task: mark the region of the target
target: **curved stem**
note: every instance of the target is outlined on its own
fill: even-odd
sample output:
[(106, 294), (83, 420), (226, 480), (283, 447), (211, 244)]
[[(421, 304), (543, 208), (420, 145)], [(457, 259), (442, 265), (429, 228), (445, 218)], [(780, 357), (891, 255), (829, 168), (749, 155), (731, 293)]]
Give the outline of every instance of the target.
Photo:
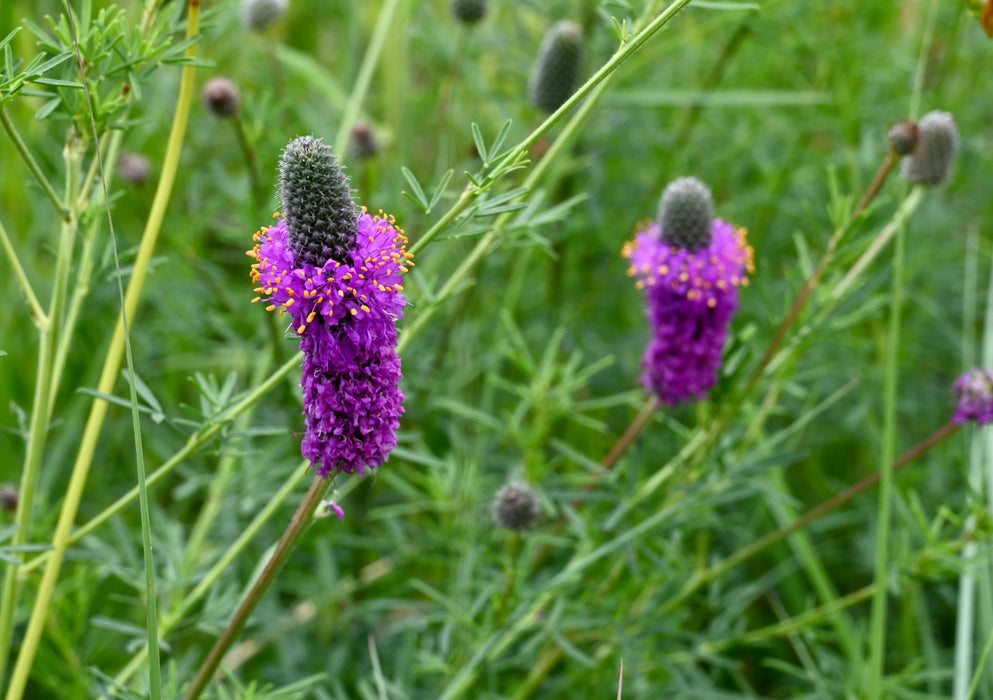
[(36, 326), (42, 328), (49, 323), (49, 318), (42, 309), (24, 270), (20, 263), (13, 245), (3, 224), (0, 221), (0, 245), (10, 262), (14, 276), (18, 283), (23, 293)]

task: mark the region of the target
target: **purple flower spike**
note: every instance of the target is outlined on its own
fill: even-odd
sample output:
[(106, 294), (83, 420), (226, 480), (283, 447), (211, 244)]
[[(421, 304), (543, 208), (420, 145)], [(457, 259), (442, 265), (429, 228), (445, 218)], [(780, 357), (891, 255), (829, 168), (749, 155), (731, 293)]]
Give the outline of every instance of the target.
[(987, 370), (975, 368), (962, 375), (953, 385), (953, 389), (958, 405), (952, 420), (958, 424), (973, 421), (980, 425), (984, 425), (993, 421), (993, 370)]
[(324, 479), (338, 472), (365, 474), (365, 467), (376, 468), (384, 462), (395, 445), (404, 396), (400, 389), (401, 361), (395, 350), (397, 342), (396, 321), (401, 318), (406, 302), (402, 294), (402, 276), (410, 263), (405, 248), (407, 239), (391, 217), (363, 214), (358, 217), (356, 243), (344, 261), (329, 259), (320, 266), (296, 262), (285, 219), (254, 236), (258, 244), (249, 254), (257, 260), (251, 273), (261, 299), (269, 302), (268, 309), (290, 314), (304, 354), (302, 382), (306, 431), (301, 450)]
[(646, 289), (649, 319), (653, 334), (642, 361), (644, 386), (666, 404), (675, 405), (684, 400), (703, 397), (717, 380), (729, 324), (738, 305), (738, 287), (748, 285), (747, 273), (753, 272), (752, 252), (744, 231), (716, 218), (713, 222), (711, 239), (706, 246), (693, 251), (675, 246), (661, 238), (662, 232), (658, 224), (652, 223), (644, 227), (624, 248), (622, 254), (632, 262), (628, 273), (638, 278), (637, 287)]

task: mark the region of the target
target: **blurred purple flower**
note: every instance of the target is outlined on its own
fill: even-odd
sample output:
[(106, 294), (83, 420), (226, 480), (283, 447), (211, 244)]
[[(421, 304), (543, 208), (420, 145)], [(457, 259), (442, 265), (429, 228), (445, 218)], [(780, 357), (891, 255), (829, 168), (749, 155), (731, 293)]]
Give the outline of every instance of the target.
[(703, 397), (717, 380), (728, 326), (738, 305), (738, 287), (749, 283), (745, 274), (753, 271), (752, 250), (747, 241), (745, 231), (717, 219), (712, 224), (710, 240), (707, 246), (691, 251), (664, 240), (658, 223), (649, 223), (625, 246), (622, 254), (631, 260), (629, 274), (638, 278), (637, 287), (646, 289), (649, 320), (653, 334), (642, 361), (644, 386), (666, 404), (675, 405), (684, 400)]
[(407, 268), (406, 238), (392, 217), (363, 214), (357, 219), (358, 234), (349, 259), (341, 263), (331, 259), (319, 267), (306, 263), (298, 267), (288, 240), (289, 232), (285, 220), (255, 235), (258, 245), (248, 254), (258, 260), (251, 273), (260, 297), (270, 303), (267, 309), (290, 313), (304, 356), (302, 381), (306, 430), (301, 452), (325, 479), (337, 472), (365, 474), (365, 468), (379, 467), (395, 445), (404, 396), (399, 386), (402, 365), (395, 349), (397, 341), (396, 322), (403, 314), (402, 275)]
[(974, 368), (961, 376), (953, 385), (953, 390), (958, 404), (952, 420), (958, 424), (973, 421), (980, 425), (984, 425), (993, 421), (993, 370)]

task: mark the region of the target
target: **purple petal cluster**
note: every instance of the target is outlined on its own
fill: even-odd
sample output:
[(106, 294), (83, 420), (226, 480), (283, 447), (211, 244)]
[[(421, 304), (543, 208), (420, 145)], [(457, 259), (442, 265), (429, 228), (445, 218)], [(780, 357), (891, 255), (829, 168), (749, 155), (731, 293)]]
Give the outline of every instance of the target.
[(359, 473), (382, 464), (396, 444), (396, 433), (402, 413), (401, 362), (395, 350), (397, 341), (396, 322), (403, 314), (402, 278), (411, 257), (405, 251), (407, 239), (391, 217), (362, 214), (358, 220), (358, 235), (348, 261), (329, 260), (319, 267), (309, 264), (297, 266), (289, 244), (287, 224), (281, 217), (276, 225), (254, 235), (258, 245), (248, 254), (258, 261), (251, 270), (261, 300), (269, 302), (267, 309), (290, 314), (304, 354), (302, 382), (306, 431), (301, 450), (324, 479), (337, 472)]
[(953, 389), (957, 402), (957, 407), (952, 420), (958, 424), (973, 421), (980, 425), (984, 425), (993, 421), (993, 370), (975, 368), (962, 375), (953, 385)]
[(738, 305), (738, 287), (748, 284), (747, 273), (753, 272), (752, 250), (747, 241), (745, 231), (716, 218), (713, 224), (712, 239), (706, 248), (694, 251), (673, 246), (660, 238), (660, 227), (654, 223), (647, 225), (625, 246), (622, 254), (631, 261), (629, 274), (638, 278), (638, 287), (646, 289), (649, 320), (653, 335), (643, 357), (643, 382), (647, 390), (656, 394), (662, 402), (672, 405), (691, 398), (702, 398), (717, 379), (728, 326)]

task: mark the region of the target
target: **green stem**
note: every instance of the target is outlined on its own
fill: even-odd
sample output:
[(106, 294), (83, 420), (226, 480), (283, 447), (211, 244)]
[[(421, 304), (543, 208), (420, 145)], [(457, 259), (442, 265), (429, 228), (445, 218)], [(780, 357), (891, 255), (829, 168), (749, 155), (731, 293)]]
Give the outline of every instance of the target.
[(35, 179), (52, 202), (63, 221), (68, 222), (71, 217), (71, 212), (66, 204), (55, 191), (17, 131), (4, 108), (0, 105), (0, 124), (3, 128)]
[[(42, 578), (6, 695), (7, 700), (21, 700), (41, 637), (72, 527), (79, 506), (100, 431), (109, 404), (99, 400), (93, 403), (73, 469), (52, 542), (53, 547), (49, 563)], [(129, 318), (133, 318), (150, 260), (174, 183), (194, 89), (194, 66), (183, 66), (177, 106), (167, 145), (161, 176), (134, 266), (122, 313)], [(96, 391), (106, 394), (112, 391), (120, 367), (124, 336), (122, 321), (119, 316)], [(187, 37), (192, 38), (198, 34), (201, 0), (188, 0)], [(186, 51), (187, 58), (195, 58), (197, 47), (195, 42)]]
[(225, 630), (215, 644), (184, 697), (187, 700), (196, 700), (213, 677), (225, 653), (235, 640), (254, 609), (284, 563), (306, 526), (311, 520), (316, 508), (327, 488), (327, 482), (319, 475), (315, 479), (280, 540), (271, 558), (237, 610)]
[(884, 398), (884, 420), (880, 488), (877, 512), (877, 532), (875, 554), (875, 584), (870, 625), (870, 648), (868, 697), (881, 698), (884, 670), (886, 610), (889, 575), (889, 539), (892, 498), (892, 471), (890, 467), (896, 450), (896, 409), (904, 266), (904, 226), (899, 226), (896, 233), (889, 329), (886, 352)]
[[(197, 603), (202, 600), (227, 568), (261, 530), (307, 474), (309, 467), (309, 461), (305, 460), (231, 545), (225, 549), (224, 554), (198, 582), (195, 588), (186, 595), (168, 614), (164, 615), (160, 625), (160, 633), (163, 638), (175, 628)], [(124, 684), (148, 657), (148, 648), (146, 644), (115, 677), (115, 683)]]
[(24, 295), (35, 325), (40, 329), (50, 322), (48, 317), (42, 309), (18, 257), (6, 230), (0, 221), (0, 243), (11, 265), (13, 273)]
[[(172, 457), (154, 472), (148, 476), (147, 485), (152, 486), (219, 434), (233, 419), (254, 405), (292, 371), (298, 368), (302, 359), (302, 353), (298, 353), (241, 400), (188, 438), (187, 443)], [(67, 546), (75, 543), (93, 531), (129, 506), (138, 497), (138, 488), (134, 487), (92, 519), (72, 533), (68, 538)], [(46, 564), (54, 556), (54, 552), (49, 551), (35, 557), (21, 566), (20, 570), (25, 573)]]
[[(72, 252), (78, 221), (74, 212), (60, 226), (58, 249), (54, 273), (54, 285), (46, 322), (40, 329), (40, 339), (33, 401), (24, 461), (21, 477), (16, 522), (17, 528), (12, 537), (11, 544), (16, 547), (27, 542), (33, 514), (33, 507), (51, 415), (53, 384), (52, 363), (63, 330), (61, 322), (68, 286), (68, 278), (72, 263)], [(0, 609), (0, 679), (5, 669), (13, 633), (14, 618), (20, 591), (20, 567), (8, 566), (5, 571)], [(79, 184), (80, 145), (74, 134), (70, 134), (65, 148), (66, 180), (66, 193), (72, 196)]]
[(357, 121), (360, 108), (365, 98), (397, 8), (400, 4), (400, 0), (388, 0), (380, 12), (370, 43), (365, 52), (363, 58), (355, 84), (346, 104), (346, 108), (335, 139), (334, 152), (340, 155), (346, 152), (351, 131)]
[(856, 591), (817, 608), (812, 609), (782, 622), (748, 632), (733, 638), (702, 643), (698, 649), (700, 654), (708, 656), (718, 654), (732, 646), (754, 644), (770, 638), (791, 634), (807, 629), (813, 624), (861, 602), (873, 596), (876, 589), (876, 584), (871, 584)]

